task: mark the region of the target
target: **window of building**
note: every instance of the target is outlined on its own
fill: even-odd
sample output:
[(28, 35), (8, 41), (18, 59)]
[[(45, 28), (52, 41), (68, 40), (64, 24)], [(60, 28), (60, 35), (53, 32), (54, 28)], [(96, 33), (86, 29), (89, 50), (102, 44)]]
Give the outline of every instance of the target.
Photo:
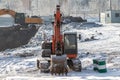
[(120, 17), (120, 13), (115, 13), (115, 17)]
[(109, 17), (109, 13), (108, 12), (107, 17)]

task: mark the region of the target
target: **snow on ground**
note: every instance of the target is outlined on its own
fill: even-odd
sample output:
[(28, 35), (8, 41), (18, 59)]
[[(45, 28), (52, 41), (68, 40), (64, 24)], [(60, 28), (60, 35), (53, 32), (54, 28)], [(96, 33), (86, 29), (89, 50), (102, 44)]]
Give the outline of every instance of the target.
[[(40, 72), (36, 67), (36, 59), (40, 56), (41, 50), (41, 40), (42, 42), (43, 38), (47, 38), (50, 39), (50, 37), (52, 34), (52, 25), (48, 23), (46, 23), (41, 26), (35, 36), (35, 37), (32, 38), (28, 44), (14, 49), (8, 49), (4, 51), (0, 52), (0, 80), (2, 79), (5, 80), (49, 80), (57, 80), (55, 79), (62, 80), (87, 80), (85, 79), (92, 80), (96, 80), (104, 79), (115, 80), (119, 80), (120, 72), (120, 53), (119, 55), (120, 49), (120, 41), (119, 43), (120, 37), (120, 24), (105, 24), (101, 27), (94, 27), (88, 28), (90, 27), (81, 28), (78, 23), (72, 23), (64, 25), (63, 26), (63, 32), (68, 31), (76, 32), (82, 36), (81, 38), (83, 39), (79, 40), (78, 38), (78, 49), (79, 57), (82, 62), (82, 68), (83, 66), (82, 72), (79, 72), (69, 71), (68, 76), (51, 76), (51, 74), (40, 73)], [(93, 71), (93, 66), (92, 59), (94, 59), (95, 58), (102, 58), (106, 59), (107, 65), (107, 73), (100, 73)], [(34, 54), (32, 56), (24, 57), (20, 57), (19, 54), (24, 54), (26, 53), (30, 54), (30, 53)], [(93, 40), (85, 41), (86, 38), (91, 38), (89, 37), (94, 36), (95, 39)]]
[(7, 17), (5, 18), (13, 17), (11, 15), (7, 14), (3, 15), (0, 15), (0, 17), (5, 17), (3, 18)]
[(91, 29), (93, 28), (85, 30), (81, 30), (79, 31), (85, 35), (82, 36), (87, 35), (93, 35), (99, 40), (95, 40), (91, 42), (87, 41), (89, 42), (85, 42), (79, 43), (79, 46), (81, 46), (81, 49), (84, 49), (84, 51), (97, 52), (105, 53), (108, 52), (106, 53), (117, 52), (115, 51), (120, 52), (120, 45), (117, 44), (120, 44), (119, 39), (120, 41), (120, 29), (119, 31), (120, 27), (109, 25), (110, 26), (105, 25), (104, 27), (95, 28)]

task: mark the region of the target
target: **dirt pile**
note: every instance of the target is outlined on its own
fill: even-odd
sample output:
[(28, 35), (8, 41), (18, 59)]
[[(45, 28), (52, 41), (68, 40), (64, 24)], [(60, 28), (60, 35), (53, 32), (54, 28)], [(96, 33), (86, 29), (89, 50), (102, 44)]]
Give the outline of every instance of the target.
[(26, 27), (28, 28), (21, 26), (20, 27), (18, 26), (14, 27), (1, 27), (0, 30), (0, 51), (11, 48), (15, 48), (20, 46), (23, 45), (27, 44), (29, 41), (35, 34), (38, 30), (39, 29), (34, 28), (30, 28)]

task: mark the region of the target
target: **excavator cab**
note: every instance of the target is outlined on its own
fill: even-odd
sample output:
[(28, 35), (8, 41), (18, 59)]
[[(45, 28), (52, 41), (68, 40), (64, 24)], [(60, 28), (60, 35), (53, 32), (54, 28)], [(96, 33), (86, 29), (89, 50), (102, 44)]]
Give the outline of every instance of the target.
[(70, 58), (76, 58), (77, 56), (77, 33), (64, 33), (64, 54), (68, 54), (66, 55)]
[(25, 23), (25, 17), (24, 13), (16, 13), (15, 18), (15, 23), (18, 24), (24, 25)]
[(71, 32), (67, 33), (64, 33), (64, 54), (66, 54), (68, 59), (67, 60), (67, 64), (69, 67), (70, 68), (75, 71), (81, 71), (82, 67), (81, 65), (81, 61), (80, 61), (78, 57), (77, 59), (77, 52), (78, 54), (77, 50), (78, 52), (77, 47), (77, 33)]

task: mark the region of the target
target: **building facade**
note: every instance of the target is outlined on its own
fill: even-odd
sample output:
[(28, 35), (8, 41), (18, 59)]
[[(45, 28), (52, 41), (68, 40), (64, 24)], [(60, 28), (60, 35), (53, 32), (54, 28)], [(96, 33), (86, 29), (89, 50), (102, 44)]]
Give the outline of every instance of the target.
[(104, 23), (120, 23), (120, 10), (111, 10), (107, 11), (103, 12), (105, 13), (101, 13), (101, 22)]

